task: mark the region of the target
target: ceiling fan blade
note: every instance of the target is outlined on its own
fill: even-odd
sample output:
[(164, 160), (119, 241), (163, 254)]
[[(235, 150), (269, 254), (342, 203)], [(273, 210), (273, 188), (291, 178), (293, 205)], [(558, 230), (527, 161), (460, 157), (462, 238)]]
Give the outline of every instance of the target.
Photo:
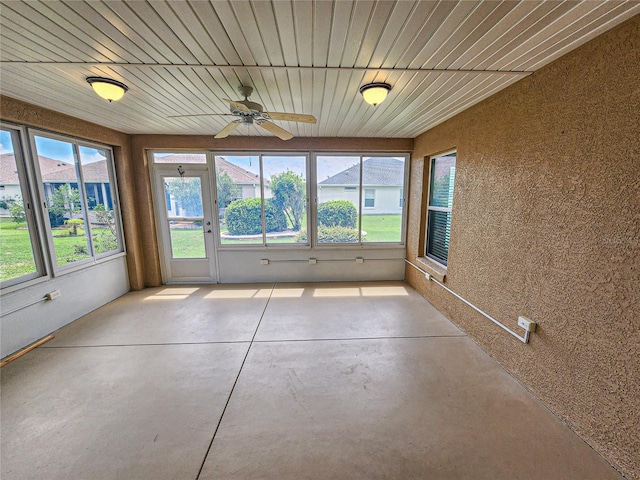
[(227, 99), (221, 99), (227, 102), (234, 108), (237, 110), (245, 112), (250, 113), (251, 111), (248, 107), (243, 104), (236, 101), (231, 100)]
[(318, 121), (316, 119), (313, 115), (299, 114), (292, 113), (274, 112), (267, 112), (269, 117), (274, 120), (281, 120), (306, 123), (314, 124)]
[(288, 140), (293, 138), (293, 134), (274, 124), (265, 120), (264, 122), (257, 124), (278, 137), (283, 140)]
[(233, 121), (223, 128), (214, 138), (218, 139), (227, 137), (230, 133), (240, 126), (241, 122), (239, 121)]
[(224, 114), (216, 113), (211, 113), (209, 114), (195, 114), (175, 115), (171, 115), (166, 117), (169, 118), (179, 118), (190, 117), (209, 116), (233, 116), (233, 114), (229, 113), (222, 113)]

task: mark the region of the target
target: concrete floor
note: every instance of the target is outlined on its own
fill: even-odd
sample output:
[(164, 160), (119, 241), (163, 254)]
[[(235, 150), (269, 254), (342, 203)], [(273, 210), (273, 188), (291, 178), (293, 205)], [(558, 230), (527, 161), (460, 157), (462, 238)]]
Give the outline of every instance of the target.
[(601, 480), (622, 478), (600, 456), (576, 436), (465, 335), (407, 285), (399, 282), (377, 283), (307, 284), (165, 287), (130, 293), (56, 332), (56, 339), (2, 368), (1, 429), (1, 470), (3, 480), (22, 479), (203, 479), (480, 479)]

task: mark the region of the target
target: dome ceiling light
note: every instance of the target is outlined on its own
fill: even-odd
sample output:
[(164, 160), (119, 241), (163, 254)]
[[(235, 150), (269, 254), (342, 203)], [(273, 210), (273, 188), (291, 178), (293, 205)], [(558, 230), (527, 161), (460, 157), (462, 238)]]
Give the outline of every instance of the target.
[(123, 83), (113, 79), (100, 77), (87, 77), (86, 80), (92, 87), (95, 92), (101, 97), (111, 102), (121, 99), (128, 90), (128, 87)]
[(361, 86), (359, 90), (363, 97), (365, 101), (371, 105), (376, 106), (383, 101), (384, 101), (392, 87), (386, 83), (375, 82), (377, 83), (371, 83)]

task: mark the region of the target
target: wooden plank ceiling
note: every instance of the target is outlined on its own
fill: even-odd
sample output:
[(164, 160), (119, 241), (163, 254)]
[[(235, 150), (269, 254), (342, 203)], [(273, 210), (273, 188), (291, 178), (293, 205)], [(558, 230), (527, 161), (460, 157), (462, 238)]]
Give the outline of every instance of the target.
[[(263, 105), (266, 111), (305, 113), (318, 117), (316, 125), (275, 122), (298, 136), (412, 138), (518, 80), (605, 31), (640, 12), (639, 1), (407, 1), (315, 1), (305, 0), (125, 1), (103, 0), (79, 1), (10, 1), (0, 1), (0, 93), (128, 133), (189, 134), (215, 134), (234, 117), (220, 115), (173, 118), (177, 115), (229, 113), (223, 98), (242, 99), (236, 88), (241, 84), (255, 87), (250, 99)], [(84, 79), (89, 76), (107, 76), (124, 82), (131, 89), (120, 102), (107, 103), (96, 96)], [(366, 104), (358, 92), (359, 85), (380, 80), (393, 85), (388, 99), (375, 108)], [(234, 135), (271, 135), (260, 128), (241, 126)]]

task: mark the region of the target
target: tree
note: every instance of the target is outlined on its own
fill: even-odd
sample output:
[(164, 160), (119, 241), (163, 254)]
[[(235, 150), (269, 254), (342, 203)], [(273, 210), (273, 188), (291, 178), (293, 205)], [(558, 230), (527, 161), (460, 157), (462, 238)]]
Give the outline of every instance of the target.
[(273, 194), (273, 201), (276, 207), (282, 209), (292, 226), (293, 230), (300, 230), (302, 217), (305, 209), (306, 189), (306, 185), (304, 179), (293, 171), (287, 170), (287, 171), (277, 174), (271, 176), (271, 190)]
[(219, 208), (226, 208), (229, 204), (240, 196), (240, 189), (226, 172), (222, 172), (221, 174), (216, 173), (217, 197)]
[(12, 217), (15, 223), (22, 223), (26, 222), (26, 215), (23, 204), (22, 199), (14, 201), (16, 202), (11, 206), (9, 210)]
[(203, 211), (202, 202), (202, 198), (200, 178), (175, 178), (165, 184), (171, 197), (176, 203), (178, 209), (182, 209), (184, 212), (182, 216), (201, 216)]
[(0, 209), (8, 210), (15, 223), (22, 223), (26, 222), (26, 215), (21, 195), (17, 195), (14, 197), (2, 197), (0, 200)]
[(68, 215), (69, 219), (73, 219), (74, 215), (81, 214), (81, 208), (80, 195), (77, 188), (72, 188), (70, 184), (67, 183), (54, 190), (49, 202), (49, 213), (52, 226), (62, 225), (64, 217)]
[(93, 211), (96, 218), (96, 223), (107, 228), (94, 229), (94, 246), (97, 254), (115, 250), (118, 248), (118, 240), (114, 215), (113, 210), (108, 208), (103, 204), (97, 204)]

